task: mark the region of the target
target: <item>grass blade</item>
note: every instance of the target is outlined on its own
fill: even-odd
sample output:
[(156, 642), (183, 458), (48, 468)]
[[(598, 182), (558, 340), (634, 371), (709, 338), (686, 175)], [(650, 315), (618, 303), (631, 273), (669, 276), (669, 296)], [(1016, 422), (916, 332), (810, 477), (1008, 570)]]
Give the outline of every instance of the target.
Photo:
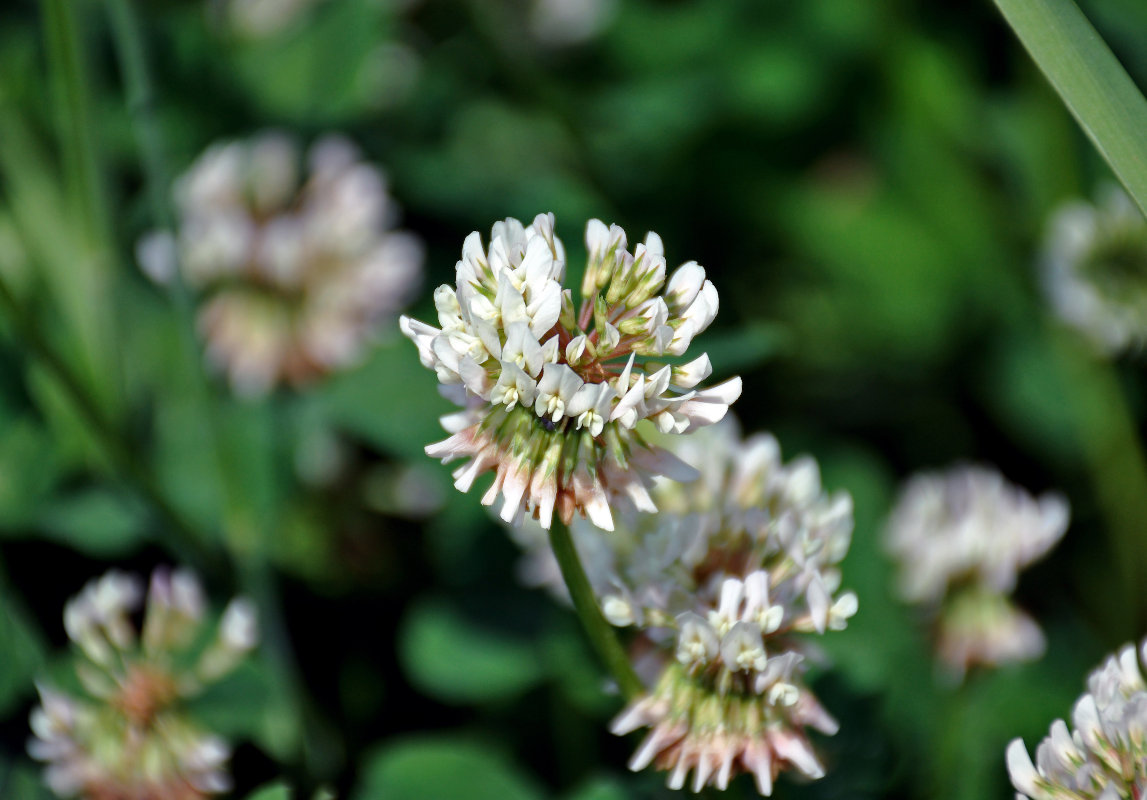
[(1147, 101), (1101, 37), (1072, 0), (995, 0), (996, 4), (1028, 52), (1141, 209), (1147, 211)]

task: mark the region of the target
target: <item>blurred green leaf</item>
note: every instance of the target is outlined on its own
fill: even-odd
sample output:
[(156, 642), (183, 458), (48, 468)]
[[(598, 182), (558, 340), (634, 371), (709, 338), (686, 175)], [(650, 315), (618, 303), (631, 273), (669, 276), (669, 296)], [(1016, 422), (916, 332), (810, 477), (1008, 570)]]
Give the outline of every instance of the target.
[[(103, 409), (114, 410), (119, 382), (112, 295), (115, 280), (108, 254), (83, 229), (61, 179), (35, 136), (10, 107), (0, 107), (0, 139), (6, 143), (0, 150), (0, 177), (22, 242), (44, 285), (32, 288), (47, 290), (68, 337), (66, 357), (79, 369), (88, 389)], [(19, 298), (28, 303), (30, 297)]]
[(410, 457), (425, 457), (423, 449), (427, 444), (445, 438), (437, 417), (453, 410), (454, 406), (437, 394), (438, 383), (433, 373), (421, 365), (416, 348), (405, 339), (397, 339), (385, 346), (376, 348), (362, 367), (333, 378), (317, 390), (315, 398), (333, 424), (349, 431), (390, 453)]
[(288, 758), (293, 753), (301, 735), (301, 730), (296, 711), (296, 700), (287, 694), (286, 689), (276, 677), (277, 673), (265, 661), (265, 657), (249, 657), (237, 670), (222, 681), (209, 687), (204, 694), (195, 699), (192, 709), (196, 717), (208, 728), (232, 740), (254, 740), (277, 758)]
[[(247, 96), (272, 115), (305, 122), (329, 124), (375, 110), (395, 98), (387, 96), (386, 90), (403, 87), (388, 71), (416, 69), (415, 63), (387, 58), (388, 31), (392, 26), (390, 4), (365, 0), (344, 0), (316, 8), (291, 30), (243, 42), (235, 42), (230, 52), (233, 77), (245, 84)], [(410, 81), (414, 75), (400, 76)]]
[(589, 649), (588, 642), (570, 609), (554, 607), (541, 644), (545, 663), (550, 678), (569, 703), (584, 714), (603, 719), (621, 708), (621, 699), (619, 695), (605, 692), (607, 677), (600, 663)]
[(709, 355), (715, 376), (724, 376), (753, 369), (786, 352), (792, 344), (788, 330), (783, 326), (766, 322), (754, 322), (735, 331), (722, 331), (706, 335), (698, 339), (698, 347)]
[(79, 551), (97, 558), (111, 558), (124, 556), (140, 545), (147, 535), (147, 514), (140, 504), (121, 493), (107, 489), (95, 488), (56, 498), (44, 505), (38, 522), (47, 535)]
[(591, 778), (565, 796), (565, 800), (627, 800), (629, 795), (617, 778)]
[(247, 800), (291, 800), (293, 794), (287, 785), (282, 782), (277, 782), (261, 788), (248, 795)]
[(443, 737), (434, 737), (396, 742), (384, 746), (367, 758), (364, 776), (358, 788), (351, 796), (352, 800), (457, 800), (540, 800), (543, 796), (531, 781), (498, 753), (481, 744)]
[(56, 795), (47, 788), (41, 776), (41, 770), (27, 765), (14, 763), (0, 755), (0, 796), (14, 800), (56, 800)]
[(1059, 355), (1047, 338), (1018, 331), (1010, 337), (999, 339), (986, 361), (979, 390), (985, 404), (1016, 439), (1064, 466), (1078, 463), (1082, 457), (1076, 435), (1078, 410), (1069, 400), (1071, 396)]
[(14, 529), (32, 525), (59, 478), (59, 459), (51, 439), (40, 426), (25, 418), (17, 418), (0, 425), (0, 535), (12, 533)]
[(461, 104), (451, 119), (443, 140), (428, 147), (417, 147), (398, 158), (393, 170), (401, 175), (412, 200), (437, 208), (449, 215), (481, 220), (479, 227), (487, 231), (492, 221), (509, 216), (530, 219), (542, 210), (555, 212), (560, 228), (564, 219), (585, 219), (598, 213), (602, 203), (586, 174), (596, 167), (558, 116), (540, 107), (519, 107), (502, 100), (482, 97)]
[(419, 689), (444, 702), (455, 703), (493, 702), (516, 696), (534, 686), (542, 677), (537, 650), (531, 641), (469, 619), (458, 609), (440, 599), (427, 599), (412, 604), (397, 635), (399, 657), (409, 678)]
[(15, 601), (10, 586), (0, 581), (0, 718), (4, 717), (34, 693), (33, 682), (44, 664), (46, 644), (30, 619)]
[(796, 191), (782, 206), (782, 218), (793, 252), (815, 267), (802, 284), (782, 297), (782, 320), (790, 323), (804, 359), (835, 364), (853, 359), (926, 358), (933, 355), (947, 342), (956, 323), (961, 320), (962, 264), (938, 233), (903, 199), (889, 189), (863, 184), (810, 184)]

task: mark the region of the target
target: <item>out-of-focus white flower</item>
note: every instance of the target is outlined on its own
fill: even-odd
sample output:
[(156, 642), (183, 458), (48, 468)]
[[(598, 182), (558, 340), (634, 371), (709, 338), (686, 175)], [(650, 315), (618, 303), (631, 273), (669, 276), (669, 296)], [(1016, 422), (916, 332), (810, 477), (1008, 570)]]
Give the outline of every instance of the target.
[(223, 741), (191, 722), (181, 704), (235, 667), (256, 644), (254, 612), (244, 599), (231, 603), (214, 638), (205, 636), (206, 599), (197, 578), (187, 571), (157, 570), (152, 576), (140, 631), (132, 621), (144, 598), (139, 579), (114, 571), (88, 584), (64, 609), (66, 631), (80, 651), (75, 670), (86, 696), (79, 698), (40, 684), (41, 705), (32, 712), (29, 754), (45, 763), (45, 783), (60, 797), (127, 798), (134, 800), (198, 800), (230, 790), (226, 764), (230, 750)]
[(1012, 605), (1008, 597), (1015, 587), (1019, 570), (1042, 556), (1061, 539), (1068, 525), (1069, 509), (1066, 500), (1058, 494), (1046, 494), (1037, 499), (1005, 481), (1001, 474), (983, 467), (957, 467), (946, 473), (917, 475), (907, 483), (890, 517), (886, 533), (887, 548), (899, 563), (899, 590), (906, 601), (925, 605), (937, 614), (937, 645), (940, 656), (960, 677), (973, 664), (993, 665), (1038, 657), (1044, 650), (1044, 639), (1036, 623)]
[(616, 0), (534, 0), (530, 15), (530, 27), (534, 35), (539, 41), (555, 45), (567, 45), (580, 43), (592, 38), (604, 29), (612, 19), (616, 10)]
[(267, 133), (248, 141), (214, 145), (175, 184), (180, 229), (174, 242), (165, 233), (150, 234), (136, 249), (145, 273), (158, 281), (170, 278), (178, 267), (186, 283), (203, 297), (198, 319), (210, 360), (226, 371), (236, 392), (257, 396), (282, 381), (297, 385), (357, 361), (373, 334), (401, 309), (421, 280), (422, 245), (412, 235), (392, 228), (397, 212), (381, 172), (360, 160), (357, 150), (347, 140), (332, 136), (319, 140), (309, 149), (307, 179), (300, 181), (301, 153), (293, 140), (280, 133)]
[(562, 287), (566, 249), (555, 235), (553, 214), (541, 214), (528, 227), (513, 218), (494, 224), (488, 249), (475, 231), (464, 243), (455, 286), (441, 285), (434, 294), (440, 329), (403, 316), (401, 330), (416, 343), (423, 365), (436, 371), (445, 395), (466, 409), (441, 420), (451, 437), (426, 449), (441, 460), (470, 459), (454, 473), (458, 489), (466, 492), (481, 473), (496, 471), (495, 483), (481, 500), (489, 506), (501, 494), (503, 520), (518, 522), (530, 511), (548, 529), (555, 510), (566, 523), (579, 513), (606, 530), (613, 528), (613, 509), (657, 510), (648, 492), (657, 474), (687, 481), (697, 473), (666, 450), (650, 444), (635, 427), (645, 419), (665, 433), (687, 433), (721, 419), (742, 388), (739, 377), (702, 391), (694, 387), (712, 371), (706, 355), (680, 367), (653, 360), (684, 354), (694, 336), (706, 329), (717, 314), (717, 292), (695, 261), (685, 264), (667, 278), (661, 239), (652, 233), (630, 253), (623, 229), (591, 219), (585, 232), (589, 257), (578, 309), (569, 290)]
[(228, 27), (237, 34), (245, 38), (256, 39), (273, 36), (285, 30), (302, 17), (308, 9), (319, 4), (325, 0), (221, 0), (223, 14)]
[(1036, 760), (1034, 765), (1022, 741), (1017, 738), (1009, 744), (1006, 754), (1007, 767), (1019, 800), (1117, 800), (1147, 796), (1147, 690), (1133, 644), (1128, 644), (1089, 675), (1086, 692), (1077, 701), (1072, 712), (1072, 731), (1062, 719), (1051, 724), (1049, 735), (1036, 748)]
[[(851, 498), (846, 494), (829, 495), (822, 490), (816, 462), (804, 457), (784, 465), (776, 439), (764, 433), (742, 440), (732, 418), (670, 444), (680, 458), (696, 463), (702, 477), (688, 485), (659, 480), (651, 493), (660, 510), (657, 515), (623, 514), (614, 533), (604, 538), (585, 522), (575, 521), (570, 530), (606, 617), (613, 625), (638, 627), (643, 649), (660, 656), (650, 692), (629, 705), (611, 726), (619, 735), (644, 727), (652, 729), (629, 765), (636, 771), (652, 763), (670, 772), (669, 786), (682, 788), (691, 772), (694, 791), (710, 783), (723, 789), (737, 772), (753, 773), (758, 790), (767, 796), (779, 771), (792, 768), (813, 779), (824, 773), (805, 732), (807, 726), (831, 735), (838, 727), (801, 679), (807, 665), (800, 635), (843, 629), (858, 607), (855, 593), (841, 591), (839, 564), (849, 548), (853, 521)], [(539, 528), (526, 526), (512, 534), (527, 548), (526, 575), (560, 594), (564, 593), (558, 568)]]
[(1147, 341), (1147, 220), (1121, 188), (1111, 185), (1102, 191), (1097, 205), (1076, 201), (1066, 204), (1055, 213), (1050, 224), (1042, 263), (1045, 288), (1056, 313), (1065, 321), (1083, 332), (1104, 352), (1111, 353), (1144, 346)]

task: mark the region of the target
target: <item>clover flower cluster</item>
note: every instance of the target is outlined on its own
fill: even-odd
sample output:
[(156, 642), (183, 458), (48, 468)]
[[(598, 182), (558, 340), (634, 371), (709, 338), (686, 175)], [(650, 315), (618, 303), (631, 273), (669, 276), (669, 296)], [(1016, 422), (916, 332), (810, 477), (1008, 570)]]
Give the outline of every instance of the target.
[(613, 529), (612, 507), (657, 510), (649, 492), (654, 474), (689, 480), (697, 473), (667, 451), (648, 442), (635, 427), (647, 419), (664, 433), (685, 433), (720, 420), (742, 389), (739, 377), (702, 391), (694, 388), (712, 372), (707, 355), (679, 366), (654, 360), (685, 354), (693, 338), (711, 324), (718, 310), (718, 293), (695, 261), (680, 266), (668, 279), (661, 238), (652, 233), (630, 253), (624, 230), (592, 219), (586, 227), (588, 261), (578, 307), (562, 282), (566, 265), (565, 247), (554, 234), (554, 215), (541, 213), (528, 227), (513, 218), (494, 224), (487, 249), (476, 231), (466, 239), (456, 270), (456, 284), (439, 286), (434, 295), (440, 328), (403, 316), (400, 328), (416, 343), (423, 365), (435, 370), (447, 397), (466, 408), (441, 420), (451, 437), (425, 449), (441, 460), (470, 459), (454, 473), (457, 488), (466, 492), (480, 474), (494, 469), (497, 478), (481, 501), (489, 506), (502, 494), (502, 519), (515, 523), (531, 513), (548, 529), (555, 510), (566, 523), (578, 512), (603, 529)]
[(1112, 355), (1125, 350), (1142, 348), (1147, 342), (1147, 220), (1123, 190), (1113, 185), (1103, 191), (1096, 206), (1079, 200), (1066, 204), (1053, 216), (1049, 229), (1042, 266), (1046, 291), (1057, 314), (1065, 321), (1083, 332), (1102, 351)]
[[(808, 726), (831, 736), (838, 726), (801, 679), (807, 667), (805, 650), (796, 634), (842, 630), (858, 607), (853, 592), (840, 592), (841, 576), (838, 566), (850, 547), (853, 505), (848, 494), (829, 495), (822, 490), (816, 461), (805, 457), (784, 465), (776, 439), (763, 433), (743, 441), (731, 419), (674, 444), (678, 457), (697, 464), (702, 477), (689, 485), (660, 481), (652, 492), (661, 511), (658, 515), (630, 514), (610, 537), (601, 537), (585, 522), (572, 525), (574, 539), (605, 615), (613, 625), (639, 627), (640, 649), (649, 650), (643, 670), (651, 675), (652, 690), (628, 706), (611, 724), (618, 735), (642, 728), (652, 729), (629, 764), (636, 771), (652, 763), (670, 772), (669, 786), (682, 789), (691, 772), (694, 792), (709, 784), (725, 790), (733, 774), (752, 772), (759, 792), (769, 796), (778, 771), (791, 767), (813, 779), (825, 774), (804, 729)], [(527, 548), (527, 574), (560, 593), (560, 574), (539, 530), (526, 528), (515, 535)]]
[(358, 360), (378, 326), (403, 306), (421, 279), (422, 246), (412, 235), (391, 229), (397, 212), (381, 171), (363, 162), (352, 143), (331, 135), (309, 148), (307, 180), (299, 182), (300, 151), (294, 141), (280, 133), (265, 133), (248, 142), (237, 141), (216, 145), (207, 150), (177, 182), (178, 236), (154, 232), (139, 243), (138, 255), (145, 272), (160, 282), (170, 281), (178, 268), (185, 283), (204, 296), (198, 320), (211, 361), (226, 371), (237, 393), (260, 395), (281, 381), (298, 385)]
[[(1072, 714), (1072, 731), (1063, 720), (1056, 720), (1036, 750), (1036, 760), (1034, 765), (1021, 739), (1015, 739), (1008, 746), (1006, 756), (1008, 770), (1019, 800), (1116, 800), (1147, 797), (1147, 689), (1134, 646), (1129, 644), (1110, 657), (1088, 677), (1087, 690), (1076, 702)], [(1143, 658), (1147, 661), (1147, 646), (1144, 642)]]
[(257, 638), (254, 611), (246, 600), (235, 600), (228, 606), (213, 636), (205, 619), (206, 600), (198, 580), (190, 572), (158, 570), (151, 577), (141, 631), (131, 622), (145, 596), (138, 578), (114, 571), (92, 581), (66, 605), (64, 618), (66, 633), (79, 649), (75, 672), (82, 689), (82, 697), (39, 684), (41, 703), (31, 714), (30, 756), (47, 763), (44, 775), (47, 786), (60, 797), (127, 798), (134, 800), (198, 800), (230, 790), (230, 780), (226, 770), (229, 748), (223, 740), (199, 727), (187, 715), (183, 704), (232, 671), (254, 647)]
[(957, 467), (945, 473), (924, 473), (909, 480), (889, 519), (886, 534), (887, 548), (899, 562), (899, 589), (905, 601), (926, 606), (936, 615), (937, 648), (941, 659), (960, 678), (972, 664), (992, 665), (1037, 658), (1046, 647), (1040, 627), (1009, 600), (1021, 569), (1046, 554), (1066, 532), (1070, 510), (1064, 497), (1049, 493), (1036, 499), (989, 468)]

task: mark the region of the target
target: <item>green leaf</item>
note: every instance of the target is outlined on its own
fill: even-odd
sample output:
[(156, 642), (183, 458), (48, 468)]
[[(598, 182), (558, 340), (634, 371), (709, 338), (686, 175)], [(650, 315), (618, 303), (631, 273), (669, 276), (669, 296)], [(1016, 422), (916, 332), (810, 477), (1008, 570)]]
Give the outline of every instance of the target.
[(616, 778), (593, 778), (583, 783), (567, 796), (567, 800), (626, 800), (629, 796), (621, 784)]
[(5, 535), (13, 533), (12, 529), (30, 525), (58, 479), (60, 470), (60, 460), (50, 437), (42, 427), (26, 419), (16, 419), (0, 428), (0, 529)]
[(541, 800), (542, 794), (530, 781), (496, 752), (481, 744), (437, 737), (404, 741), (384, 746), (370, 758), (361, 783), (351, 800), (455, 800), (460, 797), (469, 800)]
[(288, 690), (264, 658), (253, 657), (247, 659), (235, 672), (219, 683), (213, 685), (193, 702), (192, 711), (197, 719), (206, 727), (232, 740), (252, 739), (264, 749), (278, 758), (288, 758), (296, 746), (302, 733), (295, 703)]
[(470, 620), (458, 609), (440, 599), (419, 601), (410, 609), (399, 632), (399, 656), (409, 679), (421, 690), (444, 702), (455, 703), (473, 703), (503, 700), (520, 694), (535, 685), (543, 676), (536, 649), (530, 641)]
[(126, 555), (142, 542), (146, 534), (146, 513), (138, 504), (121, 494), (104, 489), (89, 489), (64, 498), (58, 498), (43, 509), (40, 516), (40, 524), (45, 534), (85, 554), (100, 558), (110, 558)]
[(0, 758), (0, 796), (17, 800), (55, 800), (56, 796), (45, 786), (40, 774), (40, 770), (23, 765), (18, 765), (10, 762), (4, 758)]
[(277, 782), (260, 788), (249, 795), (247, 800), (290, 800), (293, 794), (284, 782)]
[(1089, 137), (1141, 208), (1147, 213), (1147, 142), (1142, 134), (1147, 128), (1147, 102), (1106, 44), (1072, 0), (995, 0), (996, 4), (1027, 50)]
[[(709, 354), (715, 376), (725, 376), (752, 369), (787, 351), (791, 342), (789, 331), (782, 325), (764, 322), (755, 322), (743, 328), (733, 331), (723, 331), (706, 336), (698, 340), (698, 349)], [(693, 354), (686, 361), (697, 355)]]
[(432, 372), (421, 365), (415, 347), (403, 338), (376, 349), (361, 368), (335, 377), (318, 390), (316, 399), (332, 422), (395, 454), (423, 458), (425, 445), (445, 437), (437, 418), (454, 408), (437, 393), (437, 380)]
[(43, 665), (45, 644), (34, 624), (15, 601), (8, 585), (0, 582), (0, 717), (5, 716), (33, 693), (33, 681)]
[(346, 0), (317, 8), (308, 16), (295, 21), (295, 29), (241, 43), (230, 52), (229, 76), (238, 81), (254, 104), (275, 117), (283, 116), (293, 120), (328, 123), (347, 119), (401, 100), (413, 77), (411, 65), (389, 54), (387, 34), (392, 24), (389, 4), (363, 0)]

